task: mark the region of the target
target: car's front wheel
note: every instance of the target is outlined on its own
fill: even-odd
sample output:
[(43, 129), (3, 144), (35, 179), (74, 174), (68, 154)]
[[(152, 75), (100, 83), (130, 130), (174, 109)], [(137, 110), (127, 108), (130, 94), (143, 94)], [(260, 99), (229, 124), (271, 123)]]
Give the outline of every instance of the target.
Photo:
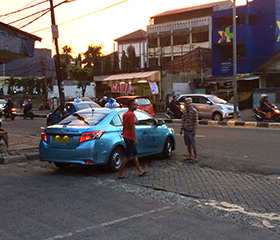
[(168, 137), (165, 142), (164, 147), (162, 154), (163, 158), (170, 158), (172, 154), (173, 144), (173, 142), (171, 138), (169, 137)]
[(115, 147), (111, 153), (109, 158), (108, 165), (109, 169), (115, 172), (118, 171), (122, 163), (124, 156), (124, 150), (120, 147)]
[(222, 115), (221, 114), (216, 112), (216, 113), (213, 114), (213, 120), (218, 121), (222, 121), (223, 119)]

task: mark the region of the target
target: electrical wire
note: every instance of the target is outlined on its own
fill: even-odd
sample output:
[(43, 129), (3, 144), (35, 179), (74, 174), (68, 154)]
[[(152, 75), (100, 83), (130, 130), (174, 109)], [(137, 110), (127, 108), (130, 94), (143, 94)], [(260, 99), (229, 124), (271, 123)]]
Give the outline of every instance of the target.
[(47, 9), (41, 10), (39, 11), (30, 15), (26, 16), (22, 18), (9, 23), (8, 24), (10, 25), (23, 20), (31, 17), (45, 11), (49, 10), (49, 8), (45, 8)]
[[(36, 18), (24, 25), (18, 28), (21, 29), (29, 25), (40, 18), (47, 14), (49, 11), (50, 13), (50, 8), (47, 8), (45, 12)], [(53, 7), (54, 8), (55, 8), (65, 3), (68, 3), (76, 0), (66, 0), (62, 2), (61, 2)]]
[[(6, 14), (0, 15), (0, 17), (3, 17), (8, 16), (12, 14), (20, 12), (31, 8), (39, 5), (49, 1), (50, 0), (45, 0), (45, 1), (37, 3), (37, 4), (32, 5), (28, 7), (25, 7), (19, 10), (11, 12)], [(33, 0), (32, 2), (34, 2)]]
[[(80, 19), (96, 13), (103, 11), (116, 6), (126, 2), (130, 0), (124, 0), (122, 1), (117, 3), (106, 7), (90, 13), (79, 17), (65, 22), (59, 24), (57, 25), (62, 25), (73, 21), (78, 20)], [(50, 28), (51, 27), (47, 27), (39, 30), (36, 30), (30, 33), (34, 33), (46, 30)]]

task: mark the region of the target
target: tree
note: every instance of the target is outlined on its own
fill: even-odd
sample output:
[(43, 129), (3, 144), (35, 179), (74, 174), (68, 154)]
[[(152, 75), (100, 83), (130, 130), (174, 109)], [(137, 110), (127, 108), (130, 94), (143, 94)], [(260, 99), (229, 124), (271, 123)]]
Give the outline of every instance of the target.
[(103, 47), (102, 45), (97, 46), (91, 45), (89, 47), (88, 45), (88, 50), (84, 53), (83, 54), (85, 58), (84, 59), (81, 63), (85, 64), (85, 68), (91, 68), (94, 73), (94, 75), (100, 75), (101, 73), (101, 55), (102, 55), (101, 51)]
[(137, 68), (137, 59), (134, 46), (130, 45), (127, 49), (128, 57), (128, 70), (131, 72), (135, 71)]
[(71, 66), (68, 69), (69, 76), (73, 79), (77, 80), (78, 82), (78, 88), (82, 88), (82, 95), (84, 98), (84, 96), (86, 89), (87, 85), (89, 85), (92, 78), (92, 69), (90, 68), (83, 68), (79, 66), (75, 65)]
[(13, 94), (14, 88), (17, 84), (17, 81), (19, 80), (15, 79), (12, 75), (10, 78), (6, 79), (5, 80), (5, 85), (9, 86), (8, 87), (8, 92), (6, 93), (10, 94)]
[(128, 57), (126, 55), (125, 51), (122, 52), (121, 63), (121, 71), (123, 72), (127, 72), (128, 70)]
[(119, 61), (118, 52), (114, 52), (113, 55), (113, 73), (119, 73), (120, 69), (119, 68)]
[[(63, 48), (62, 46), (62, 52), (60, 54), (60, 63), (62, 78), (64, 79), (68, 79), (68, 74), (67, 69), (69, 65), (74, 59), (71, 54), (73, 52), (72, 48), (67, 45), (66, 44)], [(57, 57), (55, 54), (53, 57), (55, 60), (55, 62)]]

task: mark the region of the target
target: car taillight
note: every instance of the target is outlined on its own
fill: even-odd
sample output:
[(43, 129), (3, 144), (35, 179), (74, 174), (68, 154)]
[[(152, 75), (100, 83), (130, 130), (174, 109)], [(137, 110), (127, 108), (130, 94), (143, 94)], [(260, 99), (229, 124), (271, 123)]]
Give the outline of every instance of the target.
[(16, 108), (12, 108), (11, 111), (14, 112), (16, 111)]
[(79, 142), (81, 143), (86, 141), (96, 139), (100, 139), (101, 137), (105, 132), (105, 130), (102, 130), (98, 131), (84, 132), (81, 136)]
[(43, 130), (41, 134), (41, 139), (45, 141), (46, 143), (47, 141), (47, 136), (45, 130)]

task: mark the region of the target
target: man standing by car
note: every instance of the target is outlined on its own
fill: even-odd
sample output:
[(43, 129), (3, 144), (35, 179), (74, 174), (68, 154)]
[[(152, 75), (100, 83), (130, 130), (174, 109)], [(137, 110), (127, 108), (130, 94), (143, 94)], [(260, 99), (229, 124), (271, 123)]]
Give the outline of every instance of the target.
[(133, 155), (133, 161), (137, 169), (139, 177), (148, 174), (148, 171), (142, 169), (140, 166), (138, 159), (137, 153), (136, 146), (138, 143), (136, 136), (135, 122), (135, 116), (134, 112), (137, 108), (137, 103), (133, 100), (128, 100), (128, 104), (129, 110), (123, 114), (123, 136), (126, 146), (125, 154), (121, 165), (118, 173), (118, 177), (119, 179), (123, 179), (128, 177), (123, 172), (129, 158)]
[(182, 135), (184, 130), (184, 137), (185, 145), (187, 146), (188, 150), (189, 157), (186, 160), (190, 162), (194, 163), (198, 161), (197, 156), (197, 151), (195, 138), (197, 126), (198, 126), (198, 115), (197, 111), (192, 105), (192, 98), (186, 98), (184, 102), (185, 107), (182, 114), (181, 127), (180, 131), (180, 135)]

